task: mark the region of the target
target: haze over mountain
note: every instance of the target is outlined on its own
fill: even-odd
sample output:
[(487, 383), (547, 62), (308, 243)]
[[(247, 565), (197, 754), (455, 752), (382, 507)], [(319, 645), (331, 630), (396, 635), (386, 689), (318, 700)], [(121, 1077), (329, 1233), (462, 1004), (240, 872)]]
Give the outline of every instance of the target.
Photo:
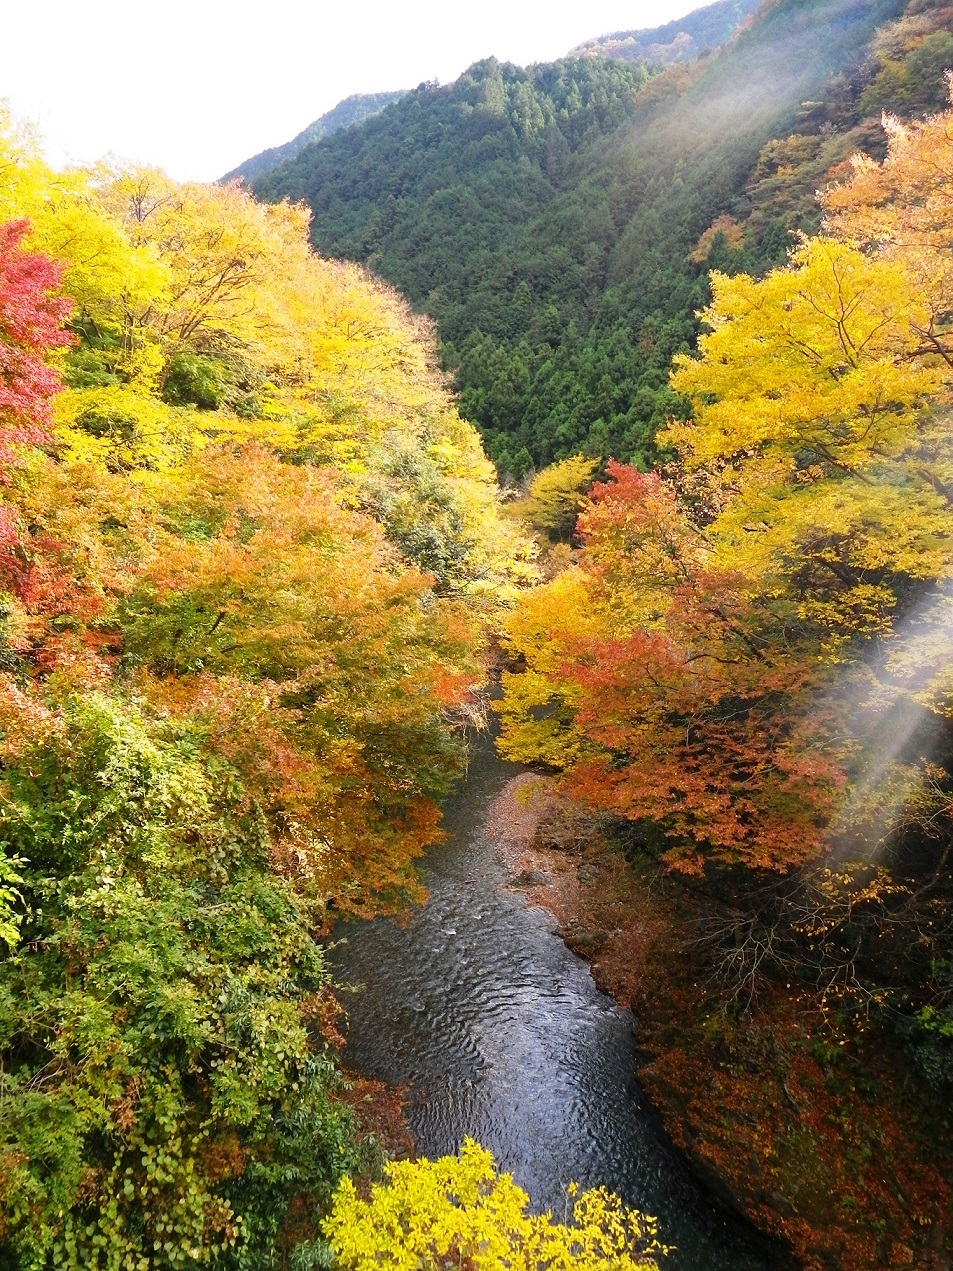
[(589, 40), (571, 50), (569, 56), (585, 56), (592, 55), (665, 65), (675, 62), (691, 60), (704, 52), (718, 47), (728, 41), (747, 17), (759, 6), (761, 0), (716, 0), (716, 3), (695, 10), (683, 17), (654, 28), (618, 31)]

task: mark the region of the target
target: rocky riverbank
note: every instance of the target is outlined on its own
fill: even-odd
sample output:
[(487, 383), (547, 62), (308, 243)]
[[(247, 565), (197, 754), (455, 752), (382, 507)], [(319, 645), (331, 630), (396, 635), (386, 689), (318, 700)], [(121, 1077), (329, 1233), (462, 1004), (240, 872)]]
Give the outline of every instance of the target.
[(706, 921), (703, 903), (667, 878), (653, 862), (630, 862), (586, 814), (559, 799), (548, 777), (525, 773), (511, 781), (493, 807), (489, 827), (515, 885), (556, 917), (563, 940), (587, 961), (599, 986), (633, 1011), (645, 1060), (638, 1077), (673, 1138), (709, 1189), (761, 1228), (789, 1243), (800, 1265), (812, 1271), (863, 1271), (867, 1268), (908, 1266), (950, 1271), (953, 1157), (949, 1107), (910, 1085), (899, 1055), (881, 1034), (869, 1034), (848, 1045), (827, 1032), (818, 1003), (801, 986), (767, 983), (745, 1011), (725, 1001), (697, 934)]

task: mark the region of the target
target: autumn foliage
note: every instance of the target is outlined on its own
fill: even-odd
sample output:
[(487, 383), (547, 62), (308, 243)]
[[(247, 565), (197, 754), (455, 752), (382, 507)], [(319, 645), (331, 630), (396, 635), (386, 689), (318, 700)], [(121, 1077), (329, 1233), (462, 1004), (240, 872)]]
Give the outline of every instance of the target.
[(70, 302), (55, 293), (59, 285), (61, 270), (51, 261), (39, 254), (24, 250), (21, 243), (29, 228), (27, 220), (0, 225), (0, 417), (4, 422), (0, 453), (0, 463), (7, 467), (13, 459), (12, 446), (38, 444), (48, 439), (47, 430), (51, 422), (51, 399), (61, 385), (57, 373), (46, 363), (46, 356), (52, 349), (66, 345), (70, 339), (61, 327), (71, 308)]
[(324, 1228), (341, 1271), (369, 1271), (376, 1266), (394, 1271), (413, 1271), (418, 1267), (470, 1266), (479, 1271), (514, 1266), (536, 1271), (558, 1266), (570, 1271), (656, 1271), (667, 1250), (657, 1239), (655, 1220), (625, 1207), (617, 1198), (599, 1187), (580, 1193), (577, 1183), (568, 1185), (566, 1222), (554, 1222), (550, 1214), (536, 1215), (526, 1212), (529, 1199), (508, 1174), (498, 1173), (490, 1153), (468, 1138), (456, 1156), (389, 1163), (384, 1183), (374, 1185), (369, 1200), (360, 1198), (349, 1178), (342, 1181)]
[(318, 936), (339, 910), (371, 915), (422, 898), (413, 862), (439, 835), (439, 801), (462, 766), (461, 720), (482, 677), (485, 617), (532, 572), (529, 547), (499, 515), (495, 478), (473, 429), (458, 416), (435, 366), (428, 329), (396, 295), (357, 268), (317, 259), (307, 245), (307, 217), (297, 206), (262, 207), (237, 187), (178, 186), (157, 172), (112, 167), (53, 173), (24, 136), (5, 122), (0, 137), (0, 931), (6, 953), (0, 964), (0, 1261), (5, 1266), (270, 1266), (310, 1232), (282, 1235), (289, 1213), (319, 1213), (342, 1172), (359, 1166), (353, 1123), (321, 1023), (327, 989)]
[(671, 462), (656, 473), (613, 462), (584, 499), (597, 461), (578, 455), (540, 473), (530, 488), (537, 527), (558, 539), (572, 566), (533, 591), (533, 549), (500, 510), (493, 468), (445, 388), (427, 323), (362, 268), (314, 256), (301, 205), (260, 206), (239, 186), (178, 185), (159, 172), (113, 164), (55, 174), (7, 119), (0, 120), (0, 943), (0, 1265), (15, 1267), (265, 1267), (318, 1265), (323, 1211), (341, 1266), (405, 1265), (402, 1243), (375, 1221), (424, 1222), (426, 1256), (478, 1264), (488, 1245), (533, 1265), (646, 1267), (657, 1252), (652, 1228), (601, 1194), (580, 1198), (572, 1230), (525, 1215), (525, 1199), (474, 1146), (455, 1160), (395, 1169), (366, 1203), (340, 1178), (361, 1164), (326, 1030), (327, 985), (318, 937), (339, 912), (374, 916), (422, 898), (414, 861), (440, 836), (439, 803), (464, 764), (459, 728), (483, 679), (487, 616), (508, 609), (501, 748), (507, 757), (559, 771), (566, 792), (621, 830), (623, 842), (715, 893), (723, 915), (708, 928), (710, 962), (737, 1004), (767, 970), (811, 988), (826, 1022), (838, 1012), (862, 1032), (888, 1014), (924, 1081), (953, 1081), (949, 870), (953, 459), (949, 422), (953, 353), (952, 112), (905, 127), (889, 120), (887, 159), (857, 158), (846, 181), (824, 193), (825, 226), (764, 277), (714, 272), (697, 356), (677, 355), (670, 387), (692, 410), (661, 435)]
[[(773, 651), (763, 626), (766, 613), (747, 592), (742, 573), (712, 567), (702, 536), (680, 512), (673, 491), (659, 478), (610, 462), (610, 480), (594, 487), (578, 528), (586, 547), (581, 570), (527, 601), (509, 624), (510, 636), (527, 652), (531, 673), (507, 677), (508, 701), (504, 706), (505, 750), (515, 756), (559, 762), (571, 753), (567, 788), (583, 799), (627, 819), (650, 823), (664, 836), (666, 860), (694, 873), (710, 858), (781, 870), (802, 862), (820, 849), (820, 827), (838, 784), (838, 771), (799, 740), (794, 706), (805, 694), (808, 670)], [(573, 610), (571, 626), (562, 618)]]
[(757, 279), (716, 275), (698, 357), (678, 356), (672, 386), (695, 402), (694, 419), (671, 424), (663, 438), (679, 458), (664, 477), (609, 463), (609, 480), (594, 488), (577, 527), (584, 546), (578, 566), (526, 600), (508, 626), (511, 647), (525, 659), (526, 672), (509, 676), (503, 710), (505, 753), (564, 769), (568, 791), (637, 825), (674, 868), (697, 873), (716, 863), (787, 872), (846, 842), (872, 851), (865, 755), (878, 726), (904, 694), (928, 711), (947, 712), (949, 663), (940, 650), (940, 613), (953, 566), (947, 401), (951, 361), (948, 345), (949, 286), (943, 246), (951, 194), (938, 174), (951, 145), (949, 115), (906, 129), (892, 124), (886, 163), (858, 160), (851, 183), (826, 195), (831, 214), (826, 235), (800, 243), (786, 267)]
[[(953, 729), (953, 591), (953, 443), (950, 432), (953, 343), (951, 270), (953, 110), (906, 126), (888, 117), (886, 159), (859, 156), (822, 196), (823, 232), (799, 240), (784, 266), (759, 277), (715, 272), (697, 354), (676, 356), (670, 385), (691, 402), (691, 418), (671, 421), (661, 437), (669, 461), (651, 474), (611, 461), (576, 522), (577, 553), (569, 569), (525, 597), (505, 623), (509, 662), (500, 709), (504, 755), (557, 772), (559, 787), (601, 823), (634, 868), (637, 938), (618, 949), (615, 913), (598, 964), (623, 965), (647, 985), (634, 999), (650, 1058), (644, 1077), (687, 1151), (727, 1180), (750, 1214), (788, 1238), (807, 1266), (942, 1264), (949, 1199), (946, 1117), (953, 1074)], [(644, 907), (659, 921), (655, 889), (675, 901), (646, 966)]]

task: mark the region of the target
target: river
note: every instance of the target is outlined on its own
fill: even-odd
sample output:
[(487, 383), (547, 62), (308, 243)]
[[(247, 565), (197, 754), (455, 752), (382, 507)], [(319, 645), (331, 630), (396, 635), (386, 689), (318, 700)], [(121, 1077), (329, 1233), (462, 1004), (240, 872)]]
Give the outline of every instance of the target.
[(696, 1182), (667, 1141), (636, 1080), (638, 1057), (631, 1016), (598, 990), (584, 962), (568, 950), (555, 933), (553, 919), (512, 890), (483, 825), (494, 800), (519, 769), (498, 759), (488, 737), (475, 744), (468, 773), (444, 811), (448, 840), (428, 854), (424, 868), (430, 901), (410, 922), (341, 920), (334, 931), (328, 959), (350, 1019), (345, 1064), (362, 1075), (409, 1086), (408, 1120), (419, 1154), (431, 1157), (453, 1153), (467, 1134), (482, 1143), (531, 1196), (534, 1208), (563, 1214), (565, 1185), (573, 1179), (585, 1186), (604, 1184), (634, 1206), (659, 1218), (659, 1238), (677, 1248), (663, 1263), (668, 1271), (774, 1271), (785, 1262), (779, 1252), (721, 1210)]

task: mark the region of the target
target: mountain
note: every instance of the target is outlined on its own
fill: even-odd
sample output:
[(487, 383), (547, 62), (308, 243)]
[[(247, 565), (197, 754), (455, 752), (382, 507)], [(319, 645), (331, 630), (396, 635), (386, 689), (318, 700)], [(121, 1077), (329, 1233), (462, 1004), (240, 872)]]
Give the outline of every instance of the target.
[(248, 159), (219, 179), (223, 183), (240, 178), (250, 183), (283, 162), (295, 158), (306, 145), (333, 134), (337, 130), (361, 123), (404, 95), (401, 90), (371, 94), (356, 94), (349, 96), (312, 123), (294, 138), (285, 144), (269, 148)]
[(856, 150), (882, 146), (881, 111), (910, 114), (943, 106), (943, 69), (953, 65), (950, 7), (936, 0), (767, 0), (728, 44), (706, 56), (652, 73), (645, 64), (591, 56), (522, 69), (487, 59), (446, 87), (422, 86), (363, 124), (314, 143), (254, 183), (264, 199), (305, 199), (313, 210), (312, 241), (322, 254), (363, 261), (437, 321), (446, 368), (455, 375), (463, 412), (480, 427), (494, 461), (510, 476), (577, 452), (650, 463), (659, 424), (683, 408), (667, 384), (672, 353), (691, 347), (697, 333), (696, 311), (708, 301), (708, 270), (761, 272), (784, 260), (792, 231), (817, 229), (816, 189)]
[[(689, 60), (726, 42), (762, 0), (717, 0), (717, 2), (657, 28), (612, 33), (586, 42), (570, 52), (569, 57), (599, 56), (627, 61), (660, 64)], [(221, 178), (222, 183), (241, 177), (250, 184), (287, 160), (293, 160), (306, 146), (353, 124), (359, 124), (406, 94), (402, 91), (372, 94), (354, 94), (345, 99), (285, 144), (269, 148), (246, 160)]]
[(706, 51), (714, 49), (730, 40), (742, 23), (760, 4), (762, 0), (717, 0), (717, 2), (696, 10), (683, 17), (655, 28), (619, 31), (591, 39), (571, 50), (569, 56), (601, 56), (636, 62), (646, 62), (663, 65), (691, 60)]

